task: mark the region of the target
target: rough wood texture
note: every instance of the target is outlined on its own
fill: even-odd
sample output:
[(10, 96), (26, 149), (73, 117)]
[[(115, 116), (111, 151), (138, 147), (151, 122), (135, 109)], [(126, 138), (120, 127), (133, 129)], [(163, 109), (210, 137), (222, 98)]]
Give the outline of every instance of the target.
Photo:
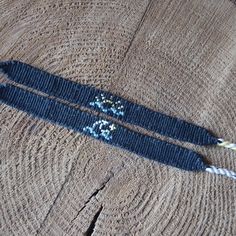
[[(171, 0), (83, 0), (77, 1), (65, 0), (61, 1), (51, 0), (0, 0), (0, 59), (18, 59), (63, 76), (72, 80), (95, 85), (154, 109), (188, 120), (212, 130), (215, 134), (228, 140), (236, 141), (236, 127), (235, 122), (236, 108), (236, 6), (231, 0)], [(206, 173), (190, 173), (149, 161), (138, 156), (46, 122), (34, 119), (24, 113), (1, 104), (0, 109), (0, 235), (142, 235), (236, 235), (236, 181)], [(202, 148), (168, 139), (170, 141), (196, 150), (217, 166), (236, 170), (236, 153), (215, 147)], [(135, 128), (142, 132), (148, 132)]]

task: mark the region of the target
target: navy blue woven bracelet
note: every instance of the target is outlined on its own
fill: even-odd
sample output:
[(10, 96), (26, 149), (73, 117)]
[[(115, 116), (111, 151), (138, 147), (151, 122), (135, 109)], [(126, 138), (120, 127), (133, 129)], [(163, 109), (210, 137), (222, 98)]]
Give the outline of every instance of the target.
[[(37, 95), (14, 86), (2, 84), (0, 88), (0, 101), (6, 104), (53, 123), (58, 124), (70, 129), (86, 134), (115, 146), (120, 147), (150, 159), (155, 160), (168, 165), (187, 170), (204, 170), (212, 173), (224, 175), (236, 179), (236, 173), (225, 169), (204, 164), (201, 156), (195, 152), (151, 137), (134, 132), (122, 126), (115, 123), (98, 117), (63, 104), (53, 99)], [(193, 125), (175, 118), (170, 117), (136, 104), (132, 103), (103, 91), (94, 88), (89, 86), (78, 84), (40, 70), (18, 61), (9, 61), (0, 63), (0, 68), (8, 77), (11, 80), (55, 97), (61, 98), (67, 101), (96, 109), (113, 116), (118, 117), (126, 121), (125, 117), (127, 113), (132, 118), (132, 122), (128, 121), (130, 123), (135, 123), (135, 114), (130, 112), (136, 109), (150, 112), (149, 114), (153, 113), (155, 118), (160, 114), (161, 119), (171, 119), (175, 128), (184, 127), (189, 130), (183, 133), (185, 138), (177, 138), (183, 140), (190, 135), (192, 130), (193, 140), (205, 140), (209, 145), (211, 139), (222, 146), (226, 142), (218, 140), (209, 134), (206, 129)], [(137, 123), (142, 127), (152, 129), (148, 123)], [(197, 139), (195, 131), (202, 137)], [(233, 149), (232, 144), (228, 144), (229, 148)], [(96, 100), (91, 102), (90, 98), (95, 98)], [(142, 119), (136, 119), (136, 121), (142, 121)], [(168, 136), (164, 128), (163, 132)], [(181, 131), (174, 134), (181, 134)], [(105, 96), (110, 96), (109, 100)], [(101, 100), (97, 94), (100, 94)]]
[(152, 110), (140, 105), (131, 102), (105, 91), (100, 90), (93, 87), (73, 82), (41, 70), (19, 61), (7, 61), (0, 63), (0, 70), (7, 75), (9, 79), (16, 82), (27, 86), (45, 93), (51, 96), (54, 96), (82, 106), (102, 112), (126, 122), (140, 126), (147, 129), (169, 137), (199, 145), (205, 145), (223, 143), (219, 139), (210, 134), (206, 129), (179, 119)]
[(13, 107), (21, 110), (50, 122), (60, 125), (78, 132), (86, 134), (110, 144), (116, 146), (120, 147), (153, 160), (182, 169), (189, 170), (205, 170), (206, 166), (203, 162), (200, 155), (190, 150), (138, 133), (130, 130), (113, 122), (101, 118), (86, 112), (81, 111), (52, 99), (35, 94), (9, 84), (1, 84), (0, 89), (0, 101)]

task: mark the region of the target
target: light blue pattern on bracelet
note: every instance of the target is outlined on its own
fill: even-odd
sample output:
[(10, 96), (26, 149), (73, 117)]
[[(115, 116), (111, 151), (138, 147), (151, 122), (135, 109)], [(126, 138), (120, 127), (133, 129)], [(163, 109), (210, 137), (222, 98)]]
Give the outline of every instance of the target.
[(111, 140), (112, 138), (112, 133), (116, 128), (116, 126), (112, 123), (105, 120), (99, 120), (95, 122), (91, 127), (89, 126), (84, 127), (83, 130), (86, 133), (88, 133), (94, 137), (97, 138), (101, 137), (107, 140)]
[(114, 114), (118, 116), (124, 116), (124, 110), (123, 112), (124, 107), (119, 100), (117, 101), (112, 101), (113, 97), (111, 95), (109, 99), (104, 96), (106, 95), (102, 94), (100, 95), (95, 97), (95, 101), (93, 101), (89, 103), (91, 106), (99, 108), (102, 112), (106, 113), (110, 113)]

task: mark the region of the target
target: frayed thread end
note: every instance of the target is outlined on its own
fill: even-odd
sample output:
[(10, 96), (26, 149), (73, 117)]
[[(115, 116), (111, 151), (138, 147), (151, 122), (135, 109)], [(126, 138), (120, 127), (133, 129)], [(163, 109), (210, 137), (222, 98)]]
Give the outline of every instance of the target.
[(217, 144), (218, 146), (230, 149), (236, 151), (236, 144), (234, 143), (228, 142), (230, 141), (225, 141), (225, 140), (220, 138), (219, 140), (218, 138), (218, 143)]

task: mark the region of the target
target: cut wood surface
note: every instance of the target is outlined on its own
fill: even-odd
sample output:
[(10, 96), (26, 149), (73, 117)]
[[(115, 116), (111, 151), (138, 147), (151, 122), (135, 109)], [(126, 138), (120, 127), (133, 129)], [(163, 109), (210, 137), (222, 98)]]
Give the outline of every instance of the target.
[[(218, 137), (236, 142), (236, 6), (234, 1), (226, 0), (83, 0), (72, 0), (0, 0), (0, 60), (17, 59), (76, 82), (93, 85), (153, 109), (188, 121), (207, 128)], [(202, 235), (227, 236), (236, 235), (236, 181), (220, 176), (204, 172), (189, 172), (166, 166), (83, 135), (32, 117), (8, 106), (0, 104), (0, 236), (17, 235), (23, 236), (34, 235), (93, 235), (184, 236)], [(218, 147), (199, 147), (160, 136), (137, 127), (129, 126), (138, 131), (192, 149), (202, 154), (208, 162), (220, 167), (236, 170), (236, 152)], [(5, 76), (1, 75), (0, 80), (9, 82)]]

